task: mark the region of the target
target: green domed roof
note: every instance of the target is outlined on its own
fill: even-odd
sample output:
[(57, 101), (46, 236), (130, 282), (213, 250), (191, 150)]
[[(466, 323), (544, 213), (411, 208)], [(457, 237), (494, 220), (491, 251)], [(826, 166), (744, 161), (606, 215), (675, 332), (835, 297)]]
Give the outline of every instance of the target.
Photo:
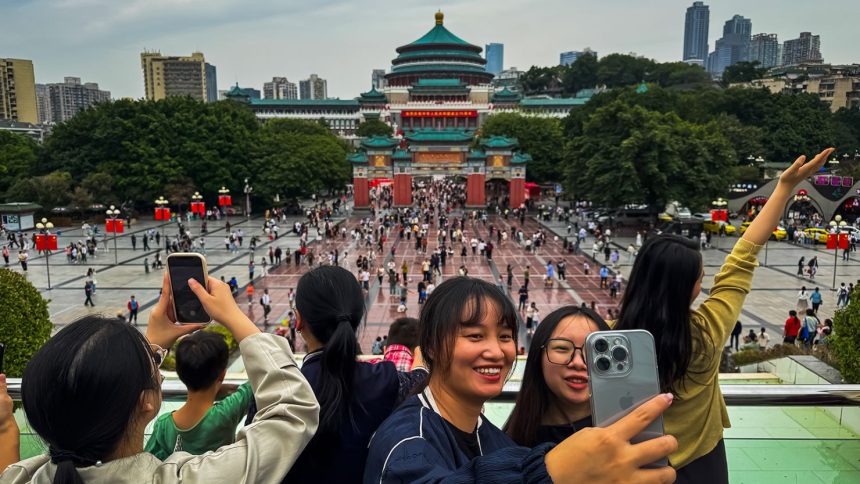
[(440, 11), (435, 14), (436, 21), (436, 25), (428, 32), (423, 36), (405, 47), (433, 44), (457, 44), (468, 47), (479, 48), (461, 39), (452, 33), (443, 26), (444, 14)]

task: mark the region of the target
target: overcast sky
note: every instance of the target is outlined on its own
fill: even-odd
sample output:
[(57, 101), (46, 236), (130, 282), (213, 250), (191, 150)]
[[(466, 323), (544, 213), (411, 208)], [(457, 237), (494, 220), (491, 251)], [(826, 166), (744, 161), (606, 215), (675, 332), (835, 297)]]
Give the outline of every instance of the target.
[[(75, 76), (111, 91), (114, 97), (143, 97), (143, 83), (139, 54), (144, 49), (159, 50), (166, 55), (187, 55), (195, 49), (204, 53), (207, 61), (217, 66), (219, 90), (238, 82), (241, 86), (262, 89), (262, 83), (276, 76), (285, 76), (295, 82), (314, 72), (327, 79), (330, 97), (352, 98), (369, 88), (372, 68), (389, 68), (397, 46), (412, 42), (434, 26), (434, 14), (439, 7), (445, 14), (445, 26), (466, 41), (483, 47), (489, 41), (505, 44), (504, 65), (524, 70), (533, 65), (556, 65), (559, 52), (590, 47), (602, 55), (614, 52), (633, 52), (665, 62), (681, 59), (685, 10), (693, 1), (659, 0), (614, 0), (592, 1), (570, 0), (437, 0), (433, 2), (414, 0), (345, 1), (329, 0), (0, 0), (0, 57), (33, 59), (38, 83), (61, 82), (64, 76)], [(781, 42), (807, 30), (820, 35), (825, 62), (840, 63), (860, 62), (860, 0), (831, 0), (825, 3), (791, 0), (714, 0), (704, 2), (710, 6), (710, 49), (721, 34), (723, 23), (736, 13), (752, 19), (754, 33), (777, 33)]]

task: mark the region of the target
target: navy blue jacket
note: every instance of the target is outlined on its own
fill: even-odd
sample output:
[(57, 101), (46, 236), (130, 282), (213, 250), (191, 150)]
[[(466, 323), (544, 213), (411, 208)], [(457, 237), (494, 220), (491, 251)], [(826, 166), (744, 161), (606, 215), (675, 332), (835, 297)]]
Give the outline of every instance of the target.
[(409, 398), (381, 425), (371, 440), (364, 476), (364, 484), (391, 483), (469, 483), (552, 482), (547, 472), (544, 460), (546, 453), (555, 446), (548, 442), (532, 449), (517, 446), (509, 437), (482, 416), (479, 419), (477, 433), (481, 456), (470, 460), (460, 448), (449, 426), (437, 410), (429, 388), (420, 394)]
[[(353, 382), (355, 399), (351, 407), (355, 421), (355, 425), (345, 421), (339, 428), (339, 443), (333, 447), (319, 448), (313, 438), (294, 464), (284, 482), (355, 483), (360, 482), (366, 460), (368, 444), (371, 437), (378, 427), (415, 386), (423, 381), (427, 375), (426, 370), (420, 369), (408, 373), (398, 372), (392, 362), (384, 361), (374, 364), (358, 361)], [(306, 355), (300, 370), (317, 394), (321, 365), (320, 351)]]

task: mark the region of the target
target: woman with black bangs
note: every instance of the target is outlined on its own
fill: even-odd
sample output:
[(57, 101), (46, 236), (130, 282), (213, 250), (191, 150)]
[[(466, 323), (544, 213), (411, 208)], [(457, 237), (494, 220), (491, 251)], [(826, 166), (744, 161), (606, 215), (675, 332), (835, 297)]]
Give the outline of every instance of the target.
[(678, 470), (678, 483), (728, 483), (728, 474), (726, 456), (723, 440), (723, 428), (730, 427), (727, 409), (720, 390), (718, 376), (721, 352), (737, 321), (745, 299), (751, 288), (754, 268), (758, 265), (757, 254), (770, 237), (798, 183), (816, 173), (834, 150), (830, 148), (823, 151), (807, 164), (805, 156), (799, 157), (780, 177), (772, 194), (765, 205), (727, 257), (710, 290), (708, 298), (696, 309), (691, 311), (690, 306), (700, 293), (704, 272), (697, 242), (681, 237), (668, 235), (651, 238), (642, 247), (632, 269), (618, 318), (614, 325), (615, 329), (646, 329), (654, 336), (657, 352), (657, 362), (661, 391), (674, 393), (677, 402), (666, 412), (664, 419), (665, 432), (678, 438), (679, 449), (670, 456), (670, 464)]
[(612, 483), (623, 481), (647, 483), (672, 482), (675, 476), (673, 468), (639, 469), (644, 465), (675, 450), (674, 439), (669, 435), (631, 446), (628, 441), (671, 404), (671, 395), (661, 395), (644, 404), (628, 417), (605, 429), (586, 429), (561, 442), (541, 444), (533, 449), (518, 446), (503, 432), (481, 415), (483, 404), (500, 394), (516, 357), (518, 327), (514, 305), (496, 286), (478, 279), (460, 277), (446, 280), (436, 288), (421, 311), (419, 343), (431, 376), (428, 382), (417, 394), (410, 397), (381, 425), (371, 440), (364, 475), (364, 483), (443, 482), (571, 482)]
[(575, 306), (565, 306), (550, 313), (537, 328), (530, 346), (521, 385), (514, 408), (504, 428), (513, 441), (522, 446), (532, 447), (545, 442), (559, 443), (578, 431), (592, 426), (588, 377), (584, 351), (585, 339), (591, 332), (609, 330), (608, 324), (597, 314), (589, 309)]

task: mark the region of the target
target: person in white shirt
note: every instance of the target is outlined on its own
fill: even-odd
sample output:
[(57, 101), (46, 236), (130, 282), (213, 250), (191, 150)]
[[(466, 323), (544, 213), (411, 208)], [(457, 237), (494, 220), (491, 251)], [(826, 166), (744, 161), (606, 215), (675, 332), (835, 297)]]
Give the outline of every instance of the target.
[(760, 350), (764, 350), (767, 348), (769, 341), (769, 337), (766, 333), (766, 328), (762, 327), (759, 335), (757, 340)]

